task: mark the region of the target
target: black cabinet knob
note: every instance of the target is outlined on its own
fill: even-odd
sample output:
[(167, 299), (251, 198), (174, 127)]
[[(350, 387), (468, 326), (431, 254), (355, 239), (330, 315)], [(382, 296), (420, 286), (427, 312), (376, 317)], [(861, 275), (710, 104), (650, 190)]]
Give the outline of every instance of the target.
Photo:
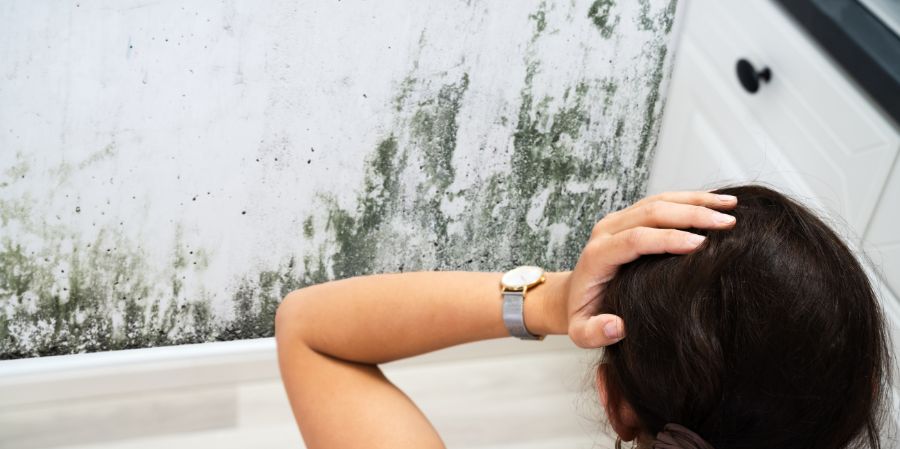
[(747, 92), (754, 93), (758, 90), (762, 82), (769, 82), (772, 76), (771, 71), (768, 67), (765, 67), (761, 70), (757, 71), (755, 67), (748, 61), (745, 59), (741, 59), (737, 62), (736, 69), (738, 78), (741, 84)]

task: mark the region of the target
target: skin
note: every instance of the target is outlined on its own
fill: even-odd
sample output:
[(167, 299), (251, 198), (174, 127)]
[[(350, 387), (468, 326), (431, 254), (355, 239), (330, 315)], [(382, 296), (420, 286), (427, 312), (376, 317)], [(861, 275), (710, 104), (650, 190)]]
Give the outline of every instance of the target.
[[(379, 364), (477, 340), (510, 337), (501, 319), (500, 297), (502, 272), (423, 271), (359, 276), (310, 286), (290, 293), (284, 299), (276, 314), (276, 337), (281, 375), (299, 429), (308, 448), (359, 448), (426, 449), (445, 447), (433, 426), (412, 401), (382, 374)], [(524, 312), (525, 324), (531, 333), (568, 335), (579, 348), (598, 348), (625, 339), (625, 324), (616, 315), (596, 314), (605, 284), (614, 276), (618, 267), (645, 254), (661, 253), (686, 254), (702, 243), (702, 237), (679, 229), (726, 229), (733, 226), (735, 217), (715, 211), (732, 209), (737, 201), (734, 197), (702, 192), (668, 192), (643, 199), (596, 222), (573, 271), (547, 273), (545, 282), (527, 293)], [(614, 429), (625, 442), (640, 436), (636, 418), (626, 404), (622, 410), (608, 411)], [(597, 375), (597, 386), (603, 406), (607, 407), (602, 368)]]

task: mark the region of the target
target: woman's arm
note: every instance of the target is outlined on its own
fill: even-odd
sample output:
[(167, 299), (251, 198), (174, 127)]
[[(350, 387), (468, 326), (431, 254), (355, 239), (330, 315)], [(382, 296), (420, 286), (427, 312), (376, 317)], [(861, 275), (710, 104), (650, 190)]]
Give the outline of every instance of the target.
[[(314, 351), (347, 361), (371, 364), (380, 364), (468, 342), (510, 336), (502, 322), (500, 272), (421, 271), (360, 276), (316, 285), (292, 292), (286, 297), (278, 311), (276, 329), (290, 333), (293, 341), (301, 341)], [(524, 315), (527, 328), (536, 334), (566, 334), (565, 282), (568, 272), (546, 274), (545, 282), (527, 291)]]
[[(276, 333), (281, 371), (294, 413), (308, 448), (370, 447), (411, 448), (443, 447), (440, 439), (426, 419), (405, 395), (386, 380), (376, 365), (467, 342), (510, 336), (502, 322), (500, 272), (415, 272), (368, 275), (315, 285), (290, 293), (279, 308), (276, 319)], [(545, 282), (527, 292), (524, 315), (527, 328), (535, 334), (565, 334), (567, 330), (565, 295), (567, 273), (547, 273)]]
[[(434, 429), (411, 400), (384, 377), (377, 364), (408, 357), (467, 342), (509, 336), (502, 320), (500, 272), (410, 272), (360, 276), (311, 286), (290, 293), (281, 304), (276, 315), (276, 336), (281, 374), (297, 422), (308, 448), (439, 448), (444, 446)], [(645, 199), (598, 222), (573, 272), (547, 273), (547, 281), (527, 292), (524, 315), (527, 328), (534, 334), (567, 334), (581, 347), (594, 347), (609, 344), (624, 336), (621, 320), (611, 315), (595, 315), (604, 284), (613, 275), (617, 266), (648, 253), (687, 253), (698, 245), (692, 233), (655, 227), (693, 228), (724, 228), (735, 223), (715, 221), (716, 212), (706, 207), (730, 208), (735, 205), (733, 197), (724, 201), (706, 192), (672, 192)], [(611, 338), (603, 334), (604, 326), (611, 323), (618, 336)]]

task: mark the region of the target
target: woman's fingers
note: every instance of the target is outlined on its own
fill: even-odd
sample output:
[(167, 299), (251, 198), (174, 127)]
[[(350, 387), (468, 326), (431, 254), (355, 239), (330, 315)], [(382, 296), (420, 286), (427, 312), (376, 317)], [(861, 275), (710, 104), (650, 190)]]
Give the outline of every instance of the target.
[(703, 206), (658, 200), (654, 200), (609, 214), (596, 223), (592, 232), (592, 236), (597, 236), (603, 234), (614, 234), (632, 228), (642, 226), (660, 228), (683, 228), (716, 229), (728, 228), (734, 225), (735, 221), (734, 217)]
[(615, 274), (619, 266), (632, 261), (643, 255), (664, 253), (685, 254), (694, 250), (704, 241), (704, 237), (681, 229), (691, 228), (702, 229), (727, 229), (735, 225), (734, 217), (717, 211), (736, 207), (737, 200), (734, 196), (698, 191), (664, 192), (645, 198), (622, 210), (609, 214), (595, 224), (593, 231), (569, 279), (568, 297), (569, 335), (578, 346), (587, 348), (607, 346), (625, 337), (625, 327), (621, 318), (610, 314), (600, 314), (604, 286)]
[(608, 314), (595, 315), (600, 309), (598, 298), (602, 297), (604, 284), (613, 276), (620, 265), (630, 262), (643, 255), (662, 253), (685, 254), (695, 249), (705, 240), (703, 236), (675, 229), (660, 229), (648, 227), (636, 227), (611, 235), (604, 235), (590, 240), (583, 250), (582, 254), (570, 278), (568, 305), (569, 325), (569, 337), (579, 346), (585, 348), (599, 347), (612, 344), (624, 337), (624, 325), (620, 317)]
[(632, 206), (638, 206), (655, 201), (664, 201), (695, 205), (719, 209), (726, 209), (734, 207), (737, 202), (736, 196), (718, 194), (700, 191), (675, 191), (671, 192), (666, 192), (646, 197), (633, 204)]
[(667, 253), (674, 254), (685, 254), (694, 250), (705, 240), (704, 236), (685, 231), (674, 229), (659, 229), (650, 227), (640, 226), (621, 231), (611, 236), (600, 237), (595, 245), (587, 245), (586, 250), (593, 252), (587, 256), (605, 265), (616, 266), (631, 262), (642, 255)]

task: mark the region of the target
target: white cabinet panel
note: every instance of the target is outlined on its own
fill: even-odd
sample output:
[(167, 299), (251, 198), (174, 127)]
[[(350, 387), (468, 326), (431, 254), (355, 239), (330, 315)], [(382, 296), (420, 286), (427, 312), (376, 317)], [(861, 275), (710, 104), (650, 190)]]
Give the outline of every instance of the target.
[(900, 160), (894, 163), (893, 172), (879, 202), (868, 231), (864, 239), (866, 250), (875, 265), (880, 267), (881, 274), (895, 296), (900, 297)]
[[(900, 145), (900, 137), (891, 122), (872, 107), (866, 98), (790, 20), (770, 0), (694, 0), (687, 3), (682, 39), (677, 50), (674, 72), (649, 187), (651, 193), (674, 189), (709, 187), (711, 183), (758, 181), (770, 183), (833, 217), (839, 230), (855, 241), (864, 234)], [(754, 95), (745, 92), (736, 78), (735, 63), (743, 57), (758, 67), (769, 66), (774, 76)]]
[[(770, 0), (689, 0), (681, 5), (686, 8), (657, 149), (650, 175), (648, 192), (718, 187), (724, 184), (754, 181), (772, 185), (822, 213), (857, 252), (862, 244), (880, 276), (870, 274), (881, 297), (895, 353), (900, 343), (900, 160), (900, 132), (838, 68)], [(772, 80), (753, 95), (743, 90), (734, 71), (736, 63), (741, 57), (750, 61), (759, 69), (767, 65), (772, 71)], [(895, 391), (894, 402), (900, 400)]]
[(803, 173), (795, 169), (766, 131), (742, 104), (742, 100), (732, 87), (732, 80), (724, 80), (718, 76), (706, 57), (691, 40), (685, 38), (680, 45), (660, 138), (660, 146), (655, 157), (648, 188), (650, 194), (662, 191), (717, 187), (723, 184), (752, 181), (771, 185), (801, 198), (814, 208), (823, 209), (807, 184), (801, 181)]

